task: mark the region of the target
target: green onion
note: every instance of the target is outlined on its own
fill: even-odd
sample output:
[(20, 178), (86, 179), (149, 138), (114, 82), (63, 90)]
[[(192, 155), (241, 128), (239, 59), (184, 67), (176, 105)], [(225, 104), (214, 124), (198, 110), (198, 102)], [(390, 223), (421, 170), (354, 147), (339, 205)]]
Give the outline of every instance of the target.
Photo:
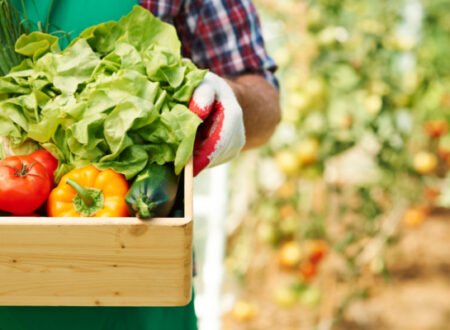
[(10, 4), (9, 0), (0, 0), (0, 75), (5, 75), (10, 72), (11, 68), (19, 64), (23, 58), (15, 52), (15, 45), (16, 41), (20, 36), (21, 34), (25, 33), (25, 28), (22, 23), (19, 12)]

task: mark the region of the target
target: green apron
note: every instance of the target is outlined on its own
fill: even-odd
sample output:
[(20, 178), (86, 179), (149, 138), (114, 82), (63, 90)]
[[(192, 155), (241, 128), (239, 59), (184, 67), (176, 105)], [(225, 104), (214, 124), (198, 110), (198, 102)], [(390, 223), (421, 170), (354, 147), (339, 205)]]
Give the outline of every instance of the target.
[[(197, 323), (192, 300), (189, 305), (184, 307), (20, 307), (14, 306), (0, 307), (0, 330), (197, 330)], [(25, 0), (27, 18), (34, 22), (41, 21), (44, 25), (49, 18), (52, 31), (62, 30), (70, 33), (71, 38), (76, 37), (81, 31), (90, 26), (110, 20), (116, 20), (130, 11), (133, 5), (137, 4), (138, 0)], [(21, 0), (14, 0), (17, 8), (21, 8)], [(52, 8), (48, 7), (53, 2)]]

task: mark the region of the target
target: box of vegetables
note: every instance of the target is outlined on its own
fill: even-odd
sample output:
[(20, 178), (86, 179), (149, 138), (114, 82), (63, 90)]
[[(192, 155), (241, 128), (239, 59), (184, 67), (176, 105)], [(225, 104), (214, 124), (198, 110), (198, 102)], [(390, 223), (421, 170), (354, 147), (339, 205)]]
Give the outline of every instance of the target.
[[(87, 29), (64, 49), (60, 49), (58, 37), (41, 32), (23, 33), (19, 27), (13, 31), (1, 31), (0, 129), (0, 305), (57, 306), (174, 306), (187, 304), (191, 297), (192, 251), (192, 166), (190, 162), (196, 132), (201, 120), (186, 107), (193, 92), (206, 74), (180, 55), (181, 46), (173, 27), (162, 22), (140, 7), (135, 7), (132, 12), (118, 21), (107, 22)], [(0, 8), (10, 21), (18, 20), (10, 11)], [(11, 48), (15, 33), (17, 40)]]

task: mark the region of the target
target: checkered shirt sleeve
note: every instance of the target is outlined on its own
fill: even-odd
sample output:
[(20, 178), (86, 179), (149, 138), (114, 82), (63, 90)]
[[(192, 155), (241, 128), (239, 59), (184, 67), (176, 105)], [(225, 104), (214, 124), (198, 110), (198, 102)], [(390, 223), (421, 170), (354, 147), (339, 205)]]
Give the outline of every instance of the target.
[(254, 5), (250, 0), (145, 0), (140, 3), (157, 16), (175, 26), (182, 43), (183, 55), (192, 59), (194, 63), (200, 67), (209, 69), (221, 76), (234, 76), (246, 73), (254, 73), (263, 75), (273, 86), (278, 86), (274, 73), (276, 69), (276, 64), (266, 51), (259, 18)]

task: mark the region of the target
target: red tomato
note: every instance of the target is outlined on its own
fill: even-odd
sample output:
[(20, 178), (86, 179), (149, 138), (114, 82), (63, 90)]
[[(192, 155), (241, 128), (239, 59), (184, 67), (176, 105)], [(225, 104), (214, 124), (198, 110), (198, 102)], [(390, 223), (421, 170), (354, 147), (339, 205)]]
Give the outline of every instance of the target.
[(38, 150), (29, 155), (29, 156), (35, 160), (43, 165), (47, 171), (48, 176), (51, 180), (52, 184), (54, 183), (54, 173), (56, 170), (58, 166), (58, 161), (52, 154), (45, 150)]
[(447, 133), (449, 128), (447, 122), (443, 120), (432, 120), (425, 123), (425, 130), (428, 135), (432, 138), (438, 138)]
[(307, 282), (311, 281), (317, 274), (317, 265), (313, 263), (310, 261), (305, 261), (300, 265), (299, 272), (300, 278)]
[(326, 242), (321, 240), (311, 240), (313, 241), (308, 241), (307, 246), (307, 254), (310, 261), (314, 264), (318, 264), (325, 256), (328, 250), (328, 246)]
[(26, 215), (32, 213), (42, 205), (48, 198), (51, 188), (51, 182), (48, 176), (46, 168), (34, 159), (28, 156), (12, 156), (0, 161), (0, 210), (8, 212), (14, 215)]

